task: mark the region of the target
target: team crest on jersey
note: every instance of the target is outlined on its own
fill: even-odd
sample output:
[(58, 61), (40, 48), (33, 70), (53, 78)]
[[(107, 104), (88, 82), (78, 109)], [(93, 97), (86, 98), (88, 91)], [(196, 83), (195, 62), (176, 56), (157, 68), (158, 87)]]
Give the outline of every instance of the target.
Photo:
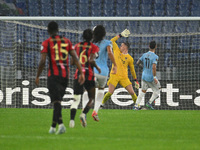
[(124, 58), (127, 60), (127, 57)]
[(44, 48), (41, 44), (41, 52)]

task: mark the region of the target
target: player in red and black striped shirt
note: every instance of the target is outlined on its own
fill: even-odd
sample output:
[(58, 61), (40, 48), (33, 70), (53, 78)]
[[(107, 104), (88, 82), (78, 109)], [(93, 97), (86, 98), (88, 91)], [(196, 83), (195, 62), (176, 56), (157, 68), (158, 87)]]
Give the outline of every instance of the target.
[(42, 72), (46, 62), (46, 56), (48, 56), (49, 63), (48, 72), (48, 77), (47, 84), (49, 91), (52, 104), (53, 103), (54, 107), (53, 118), (53, 122), (51, 127), (49, 131), (49, 133), (55, 133), (56, 131), (56, 127), (57, 123), (59, 124), (59, 128), (56, 134), (60, 134), (65, 132), (65, 127), (62, 120), (61, 107), (61, 102), (63, 97), (65, 93), (65, 90), (68, 84), (69, 69), (68, 66), (68, 55), (69, 53), (72, 57), (80, 73), (79, 74), (79, 84), (83, 84), (85, 79), (82, 70), (81, 65), (79, 61), (75, 51), (72, 49), (72, 45), (69, 39), (57, 35), (58, 29), (58, 24), (53, 21), (48, 24), (48, 32), (50, 36), (49, 38), (42, 43), (41, 50), (41, 57), (35, 82), (36, 82), (36, 85), (39, 85), (39, 77)]
[(98, 71), (101, 72), (100, 68), (97, 66), (95, 61), (96, 55), (97, 54), (99, 50), (98, 46), (97, 46), (90, 42), (92, 40), (93, 36), (93, 31), (90, 29), (85, 29), (83, 33), (83, 37), (84, 41), (79, 43), (75, 45), (75, 49), (80, 61), (80, 62), (82, 66), (82, 71), (85, 75), (85, 81), (83, 85), (81, 86), (79, 82), (78, 84), (78, 76), (80, 73), (78, 69), (76, 71), (74, 77), (75, 78), (74, 83), (74, 98), (75, 100), (71, 106), (70, 122), (69, 126), (72, 127), (74, 127), (74, 120), (76, 112), (77, 109), (80, 102), (81, 96), (83, 94), (84, 90), (84, 88), (86, 89), (88, 93), (89, 101), (86, 106), (83, 110), (82, 114), (80, 115), (81, 123), (82, 121), (82, 126), (85, 127), (86, 126), (86, 122), (85, 115), (90, 111), (88, 110), (92, 107), (92, 103), (95, 98), (95, 88), (94, 73), (93, 69), (94, 67), (97, 68)]

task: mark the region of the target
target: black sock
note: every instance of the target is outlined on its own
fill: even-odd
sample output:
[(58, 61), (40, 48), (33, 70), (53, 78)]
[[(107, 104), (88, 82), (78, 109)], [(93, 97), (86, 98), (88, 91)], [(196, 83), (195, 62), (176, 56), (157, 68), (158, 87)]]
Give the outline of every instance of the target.
[(71, 109), (70, 114), (70, 120), (74, 120), (75, 118), (76, 113), (76, 109), (72, 108), (74, 109)]
[(84, 114), (87, 114), (89, 112), (90, 108), (89, 106), (86, 106), (83, 111)]
[(57, 103), (54, 103), (54, 107), (56, 119), (58, 124), (59, 124), (63, 123), (62, 118), (61, 110), (62, 112), (61, 104), (59, 102), (55, 102)]
[(52, 127), (55, 128), (57, 123), (55, 111), (55, 108), (53, 111), (53, 118)]

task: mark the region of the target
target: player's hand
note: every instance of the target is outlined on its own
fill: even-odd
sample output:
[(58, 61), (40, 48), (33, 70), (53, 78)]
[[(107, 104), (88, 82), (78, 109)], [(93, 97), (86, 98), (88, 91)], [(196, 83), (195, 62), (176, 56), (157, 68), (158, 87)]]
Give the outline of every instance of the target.
[(85, 81), (85, 77), (83, 73), (82, 72), (79, 76), (78, 82), (79, 82), (81, 86)]
[(101, 73), (101, 69), (99, 67), (95, 68), (97, 69), (99, 73)]
[(136, 78), (135, 83), (135, 88), (138, 89), (139, 89), (140, 85), (138, 81), (137, 80)]
[(158, 79), (156, 78), (154, 78), (155, 85), (156, 84), (158, 83)]
[(111, 74), (116, 74), (117, 72), (117, 66), (113, 66)]
[(35, 80), (35, 83), (38, 87), (39, 85), (39, 78), (38, 76)]
[(121, 32), (121, 36), (126, 37), (128, 37), (130, 35), (130, 31), (127, 29), (125, 29), (125, 30)]

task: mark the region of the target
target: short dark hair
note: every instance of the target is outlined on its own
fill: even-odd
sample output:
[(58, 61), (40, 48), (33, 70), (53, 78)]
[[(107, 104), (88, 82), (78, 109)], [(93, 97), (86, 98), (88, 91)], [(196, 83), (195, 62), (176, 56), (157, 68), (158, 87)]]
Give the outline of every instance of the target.
[(102, 41), (100, 40), (104, 40), (102, 39), (104, 38), (106, 34), (105, 27), (102, 25), (97, 25), (96, 28), (95, 26), (93, 31), (94, 37), (93, 42), (96, 43)]
[(93, 36), (93, 31), (91, 29), (87, 29), (83, 31), (83, 36), (82, 34), (83, 39), (87, 41), (88, 42), (90, 42), (92, 40)]
[(122, 42), (127, 46), (128, 50), (130, 47), (130, 43), (126, 41), (127, 42)]
[(156, 45), (156, 42), (155, 41), (151, 41), (149, 45), (150, 49), (155, 49)]
[(48, 28), (48, 32), (52, 34), (53, 33), (59, 32), (58, 31), (58, 25), (55, 21), (51, 21), (50, 23), (49, 21)]

